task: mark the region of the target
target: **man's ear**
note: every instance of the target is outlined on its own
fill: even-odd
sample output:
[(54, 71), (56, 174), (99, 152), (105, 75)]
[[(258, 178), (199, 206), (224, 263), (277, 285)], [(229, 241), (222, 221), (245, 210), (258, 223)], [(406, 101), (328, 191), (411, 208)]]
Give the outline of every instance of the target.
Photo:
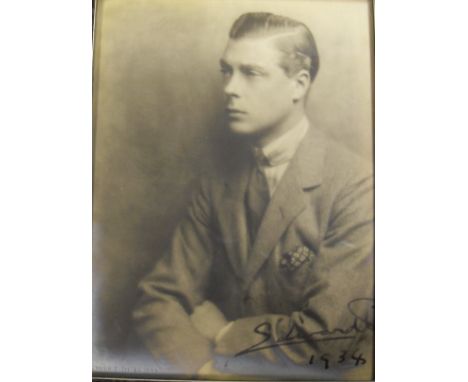
[(295, 103), (304, 98), (310, 86), (310, 75), (308, 71), (304, 69), (303, 69), (294, 75), (294, 81), (293, 102)]

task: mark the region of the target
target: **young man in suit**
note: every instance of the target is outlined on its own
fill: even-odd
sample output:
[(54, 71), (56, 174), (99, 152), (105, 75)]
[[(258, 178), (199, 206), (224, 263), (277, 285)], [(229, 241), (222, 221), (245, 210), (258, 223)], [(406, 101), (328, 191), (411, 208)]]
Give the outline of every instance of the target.
[(174, 233), (169, 249), (140, 285), (143, 295), (133, 314), (137, 333), (167, 374), (198, 373), (204, 377), (217, 374), (277, 377), (361, 378), (372, 378), (373, 308), (373, 193), (371, 167), (345, 148), (329, 140), (308, 122), (305, 111), (305, 100), (319, 67), (319, 59), (313, 36), (304, 24), (288, 18), (267, 13), (247, 13), (238, 18), (230, 32), (230, 38), (220, 62), (223, 75), (227, 117), (231, 131), (249, 142), (250, 154), (232, 159), (219, 176), (203, 180), (185, 216)]

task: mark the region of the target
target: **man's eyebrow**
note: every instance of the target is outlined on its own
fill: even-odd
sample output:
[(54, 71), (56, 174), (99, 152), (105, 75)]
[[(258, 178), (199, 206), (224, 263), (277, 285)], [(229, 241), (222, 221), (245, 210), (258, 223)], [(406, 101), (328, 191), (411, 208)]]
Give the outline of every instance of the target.
[(266, 69), (263, 67), (258, 65), (252, 64), (241, 64), (240, 67), (243, 70), (251, 71), (255, 71), (262, 72), (262, 73), (266, 72)]
[[(239, 66), (241, 70), (252, 70), (256, 71), (265, 72), (266, 71), (264, 67), (258, 65), (245, 63), (244, 64), (240, 64)], [(220, 59), (219, 62), (221, 67), (227, 67), (231, 68), (232, 66), (223, 59)]]

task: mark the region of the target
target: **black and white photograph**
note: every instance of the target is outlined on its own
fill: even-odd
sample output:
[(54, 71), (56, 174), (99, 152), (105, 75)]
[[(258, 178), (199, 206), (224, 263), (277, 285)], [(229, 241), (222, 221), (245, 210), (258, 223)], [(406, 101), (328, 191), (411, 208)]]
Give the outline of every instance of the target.
[(94, 8), (93, 53), (93, 266), (92, 275), (93, 377), (200, 380), (374, 380), (374, 46), (373, 1), (361, 0), (97, 0)]
[(468, 30), (466, 1), (402, 0), (96, 0), (86, 1), (26, 0), (2, 2), (0, 80), (0, 221), (1, 381), (31, 380), (53, 382), (314, 381), (445, 382), (465, 380), (468, 335), (466, 230), (468, 213), (467, 148)]

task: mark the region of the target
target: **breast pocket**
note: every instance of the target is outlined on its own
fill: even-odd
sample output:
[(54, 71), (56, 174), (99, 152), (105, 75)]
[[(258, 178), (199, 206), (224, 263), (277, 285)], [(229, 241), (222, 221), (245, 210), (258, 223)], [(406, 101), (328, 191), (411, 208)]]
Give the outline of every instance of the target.
[(313, 269), (317, 254), (309, 247), (302, 244), (293, 246), (290, 250), (283, 251), (276, 249), (270, 261), (270, 270), (268, 287), (271, 301), (279, 306), (280, 310), (288, 313), (295, 310), (300, 309), (304, 301), (304, 297)]

